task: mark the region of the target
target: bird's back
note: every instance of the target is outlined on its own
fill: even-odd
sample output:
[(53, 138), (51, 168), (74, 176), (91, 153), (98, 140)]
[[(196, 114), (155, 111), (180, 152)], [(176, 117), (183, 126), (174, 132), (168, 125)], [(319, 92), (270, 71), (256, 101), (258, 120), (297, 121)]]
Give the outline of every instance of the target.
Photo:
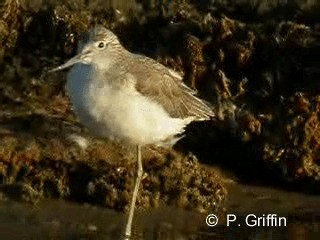
[(183, 118), (194, 117), (194, 120), (207, 120), (215, 115), (212, 106), (207, 102), (195, 96), (196, 92), (183, 83), (182, 78), (178, 73), (168, 68), (154, 60), (145, 56), (131, 53), (126, 65), (127, 70), (135, 80), (135, 90), (144, 96), (149, 98), (161, 105), (170, 116), (174, 118)]

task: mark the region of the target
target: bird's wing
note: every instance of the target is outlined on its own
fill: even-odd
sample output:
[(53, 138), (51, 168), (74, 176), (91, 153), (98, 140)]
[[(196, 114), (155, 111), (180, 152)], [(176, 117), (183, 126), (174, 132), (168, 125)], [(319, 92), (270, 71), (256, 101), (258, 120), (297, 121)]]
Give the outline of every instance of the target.
[(215, 115), (210, 104), (194, 96), (196, 92), (187, 86), (182, 81), (182, 77), (177, 73), (154, 60), (140, 55), (134, 55), (135, 63), (130, 71), (136, 78), (135, 88), (139, 93), (152, 99), (161, 105), (168, 112), (171, 117), (180, 118), (195, 117), (195, 120), (206, 120)]

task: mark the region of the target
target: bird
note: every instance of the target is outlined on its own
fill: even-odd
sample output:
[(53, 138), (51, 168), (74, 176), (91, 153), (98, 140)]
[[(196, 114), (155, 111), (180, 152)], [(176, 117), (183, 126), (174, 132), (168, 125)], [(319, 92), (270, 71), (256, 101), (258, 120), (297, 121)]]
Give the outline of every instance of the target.
[(196, 96), (197, 92), (184, 84), (183, 78), (179, 73), (144, 55), (131, 52), (123, 47), (118, 37), (110, 30), (101, 25), (97, 25), (88, 31), (86, 41), (79, 43), (78, 54), (63, 64), (49, 71), (54, 72), (72, 67), (67, 75), (66, 91), (70, 98), (72, 107), (81, 124), (88, 129), (90, 134), (97, 137), (120, 141), (136, 147), (137, 172), (128, 215), (124, 233), (125, 239), (130, 239), (135, 206), (138, 193), (143, 173), (143, 169), (141, 153), (141, 148), (147, 145), (172, 146), (182, 137), (187, 125), (194, 121), (203, 121), (211, 119), (215, 116), (212, 105)]

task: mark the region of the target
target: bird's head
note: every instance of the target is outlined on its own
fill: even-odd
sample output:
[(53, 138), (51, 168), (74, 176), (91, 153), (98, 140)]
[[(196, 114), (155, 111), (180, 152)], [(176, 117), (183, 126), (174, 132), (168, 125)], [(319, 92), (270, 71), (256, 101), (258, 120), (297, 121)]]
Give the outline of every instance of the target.
[(121, 45), (117, 37), (114, 33), (107, 29), (102, 26), (98, 25), (89, 31), (89, 36), (86, 40), (79, 43), (79, 47), (78, 54), (69, 60), (65, 63), (51, 70), (50, 72), (58, 71), (70, 67), (75, 64), (79, 63), (86, 64), (90, 64), (94, 65), (99, 68), (101, 67), (105, 67), (113, 56), (113, 54), (121, 48)]

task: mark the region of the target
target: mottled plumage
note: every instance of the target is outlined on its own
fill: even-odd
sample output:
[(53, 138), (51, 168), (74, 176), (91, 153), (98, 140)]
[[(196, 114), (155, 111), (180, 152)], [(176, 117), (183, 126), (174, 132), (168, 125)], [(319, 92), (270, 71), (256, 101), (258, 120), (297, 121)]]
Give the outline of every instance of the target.
[[(182, 82), (182, 77), (177, 73), (169, 69), (152, 59), (139, 55), (132, 55), (131, 57), (135, 59), (135, 64), (130, 66), (130, 73), (136, 76), (137, 80), (135, 86), (136, 90), (143, 95), (148, 97), (159, 103), (169, 114), (172, 118), (183, 118), (194, 117), (194, 120), (208, 120), (209, 118), (215, 116), (209, 104), (200, 99), (195, 96), (195, 92)], [(144, 76), (139, 76), (139, 72), (145, 72)]]

